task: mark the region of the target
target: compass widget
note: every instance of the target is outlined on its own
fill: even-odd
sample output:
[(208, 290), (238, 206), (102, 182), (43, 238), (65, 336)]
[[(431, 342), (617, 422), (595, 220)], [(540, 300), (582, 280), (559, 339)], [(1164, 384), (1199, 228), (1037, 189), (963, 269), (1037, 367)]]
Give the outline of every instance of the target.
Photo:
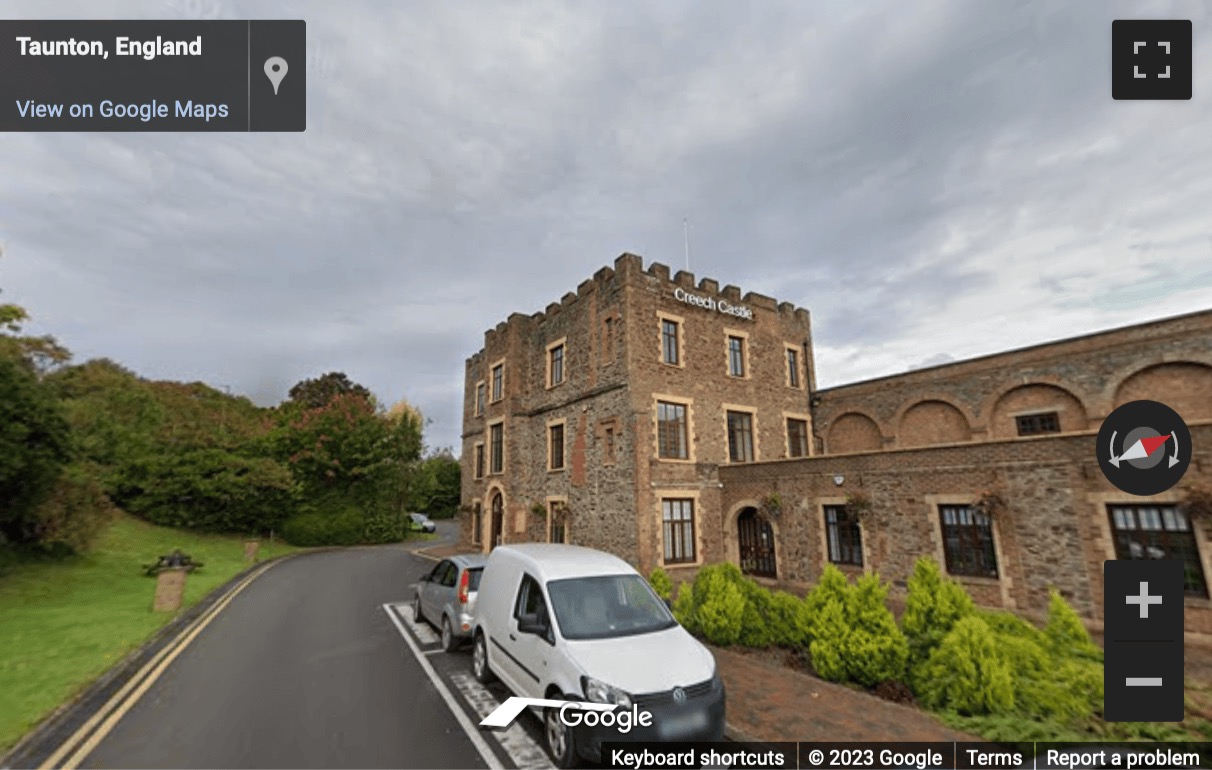
[(1097, 438), (1097, 451), (1100, 467), (1108, 480), (1120, 490), (1138, 496), (1148, 496), (1158, 494), (1172, 488), (1184, 475), (1191, 455), (1190, 432), (1180, 416), (1170, 407), (1155, 401), (1141, 400), (1125, 404), (1113, 411), (1104, 422)]

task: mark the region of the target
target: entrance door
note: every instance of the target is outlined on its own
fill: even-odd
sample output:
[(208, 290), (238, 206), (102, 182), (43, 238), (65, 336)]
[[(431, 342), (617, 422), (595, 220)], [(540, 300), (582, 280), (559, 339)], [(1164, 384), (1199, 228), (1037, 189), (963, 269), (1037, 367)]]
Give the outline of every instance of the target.
[(499, 492), (494, 495), (491, 505), (491, 532), (489, 544), (490, 549), (500, 545), (503, 527), (503, 500), (502, 496)]
[(740, 567), (745, 574), (771, 578), (777, 578), (773, 530), (769, 522), (752, 508), (746, 508), (739, 516), (737, 521), (740, 558)]

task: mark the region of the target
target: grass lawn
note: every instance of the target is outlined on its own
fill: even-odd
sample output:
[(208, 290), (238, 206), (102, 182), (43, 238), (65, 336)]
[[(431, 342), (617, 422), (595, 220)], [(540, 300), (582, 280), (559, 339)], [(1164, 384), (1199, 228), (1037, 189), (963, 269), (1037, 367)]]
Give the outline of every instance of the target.
[[(89, 555), (62, 561), (41, 561), (16, 564), (0, 578), (0, 711), (0, 754), (10, 748), (24, 733), (151, 636), (174, 617), (174, 613), (152, 613), (151, 608), (156, 580), (143, 574), (142, 566), (177, 547), (205, 566), (187, 577), (185, 607), (192, 606), (245, 568), (242, 537), (204, 535), (157, 527), (124, 514), (113, 523)], [(272, 548), (263, 540), (260, 550), (260, 559), (300, 550), (276, 540)]]

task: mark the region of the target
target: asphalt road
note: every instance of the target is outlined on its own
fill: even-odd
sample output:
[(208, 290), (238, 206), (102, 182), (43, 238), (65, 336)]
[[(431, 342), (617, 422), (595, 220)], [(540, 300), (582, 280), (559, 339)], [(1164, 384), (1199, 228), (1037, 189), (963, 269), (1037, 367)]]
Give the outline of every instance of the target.
[[(434, 629), (413, 624), (409, 607), (412, 584), (434, 561), (410, 552), (414, 546), (383, 546), (304, 554), (278, 563), (251, 583), (195, 638), (82, 761), (82, 768), (458, 768), (542, 766), (547, 760), (539, 746), (539, 721), (528, 714), (506, 732), (480, 731), (477, 721), (505, 698), (504, 690), (480, 687), (471, 677), (469, 652), (442, 653)], [(440, 532), (450, 536), (452, 522), (440, 522)]]

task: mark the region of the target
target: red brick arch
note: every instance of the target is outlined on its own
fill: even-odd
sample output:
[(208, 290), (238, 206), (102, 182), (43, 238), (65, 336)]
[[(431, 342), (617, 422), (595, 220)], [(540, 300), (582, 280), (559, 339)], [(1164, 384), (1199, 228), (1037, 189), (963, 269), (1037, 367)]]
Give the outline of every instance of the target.
[(1089, 428), (1088, 410), (1085, 402), (1068, 388), (1046, 380), (1038, 380), (1032, 382), (1012, 384), (1001, 389), (990, 397), (982, 411), (987, 421), (986, 426), (989, 438), (1009, 438), (1017, 435), (1017, 426), (1014, 418), (1019, 413), (1057, 411), (1061, 432), (1081, 431)]
[(1159, 401), (1175, 409), (1186, 422), (1212, 419), (1212, 365), (1203, 362), (1183, 360), (1155, 364), (1141, 368), (1127, 375), (1116, 385), (1112, 402), (1112, 409), (1128, 402), (1143, 399)]
[(860, 410), (851, 409), (831, 420), (826, 430), (826, 452), (832, 454), (879, 450), (883, 444), (883, 432), (877, 420), (869, 414)]
[(972, 441), (972, 425), (974, 421), (971, 413), (948, 396), (939, 394), (929, 394), (905, 405), (899, 410), (894, 420), (896, 427), (896, 444), (901, 447), (912, 447)]

